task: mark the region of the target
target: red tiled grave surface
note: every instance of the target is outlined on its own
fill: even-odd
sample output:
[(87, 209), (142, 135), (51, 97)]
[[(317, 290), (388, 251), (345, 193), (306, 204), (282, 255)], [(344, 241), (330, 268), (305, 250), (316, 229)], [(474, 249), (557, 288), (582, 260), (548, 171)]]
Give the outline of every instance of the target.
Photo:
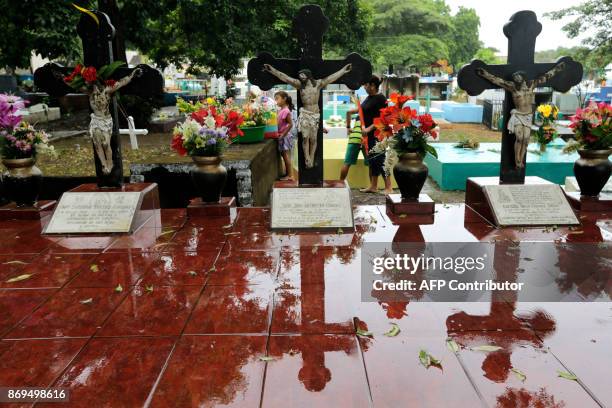
[[(239, 208), (237, 217), (187, 219), (184, 210), (162, 210), (161, 225), (143, 227), (131, 237), (47, 237), (39, 235), (45, 221), (0, 222), (0, 385), (69, 387), (73, 395), (66, 407), (166, 407), (217, 406), (256, 407), (369, 406), (380, 407), (501, 406), (612, 406), (612, 391), (609, 386), (612, 336), (612, 277), (603, 264), (559, 247), (559, 264), (582, 267), (542, 272), (567, 299), (600, 301), (591, 303), (524, 303), (512, 292), (476, 303), (361, 302), (361, 247), (367, 242), (491, 242), (506, 243), (532, 241), (597, 243), (612, 240), (611, 217), (604, 214), (581, 214), (581, 229), (510, 228), (497, 230), (461, 205), (437, 205), (433, 225), (394, 225), (380, 206), (355, 207), (356, 231), (280, 233), (269, 231), (270, 211), (262, 208)], [(532, 277), (517, 272), (529, 258), (503, 260), (498, 273), (518, 281), (528, 281)], [(425, 368), (417, 357), (422, 349), (442, 361), (442, 366)], [(559, 378), (556, 371), (574, 372), (578, 382)], [(402, 329), (397, 337), (384, 336), (394, 322)], [(493, 353), (473, 349), (485, 344), (502, 347)], [(373, 338), (356, 337), (355, 326), (372, 333)], [(456, 355), (446, 346), (449, 337), (461, 348)], [(527, 376), (523, 382), (517, 371)]]

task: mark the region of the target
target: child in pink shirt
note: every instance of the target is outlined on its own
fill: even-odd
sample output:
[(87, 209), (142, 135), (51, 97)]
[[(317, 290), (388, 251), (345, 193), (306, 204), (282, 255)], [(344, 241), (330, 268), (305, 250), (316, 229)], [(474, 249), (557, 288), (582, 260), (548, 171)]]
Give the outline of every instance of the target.
[(292, 115), (293, 105), (291, 97), (284, 91), (277, 91), (274, 96), (277, 105), (280, 109), (277, 115), (278, 129), (278, 147), (284, 162), (287, 175), (280, 180), (293, 180), (291, 158), (291, 151), (293, 147), (293, 136), (291, 132), (293, 125)]

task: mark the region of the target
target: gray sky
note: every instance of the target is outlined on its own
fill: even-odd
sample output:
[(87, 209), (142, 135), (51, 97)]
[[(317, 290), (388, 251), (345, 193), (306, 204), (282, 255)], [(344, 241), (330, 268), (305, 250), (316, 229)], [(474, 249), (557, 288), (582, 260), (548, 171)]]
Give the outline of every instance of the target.
[(558, 10), (582, 3), (584, 1), (570, 0), (451, 0), (446, 0), (454, 14), (460, 6), (474, 8), (480, 18), (480, 39), (487, 47), (491, 46), (500, 50), (502, 55), (507, 55), (507, 39), (503, 33), (503, 26), (514, 12), (525, 10), (533, 10), (538, 16), (538, 20), (543, 24), (543, 29), (536, 42), (536, 51), (558, 48), (558, 46), (574, 46), (580, 44), (580, 39), (569, 39), (561, 29), (564, 21), (553, 21), (542, 16), (547, 11)]

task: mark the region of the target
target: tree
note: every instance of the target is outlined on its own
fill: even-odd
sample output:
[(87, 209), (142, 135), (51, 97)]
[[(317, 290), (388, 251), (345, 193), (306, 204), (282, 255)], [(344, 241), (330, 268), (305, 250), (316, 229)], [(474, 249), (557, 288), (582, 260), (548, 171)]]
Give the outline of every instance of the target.
[(593, 64), (604, 66), (612, 62), (612, 1), (608, 0), (587, 0), (581, 4), (557, 11), (554, 11), (544, 14), (554, 20), (559, 20), (567, 17), (571, 17), (572, 21), (564, 25), (563, 29), (570, 38), (575, 38), (585, 33), (593, 33), (582, 41), (586, 49), (582, 52), (589, 50), (586, 56)]
[(605, 78), (605, 69), (610, 60), (609, 56), (600, 54), (599, 52), (592, 52), (588, 47), (580, 46), (568, 48), (560, 47), (554, 49), (536, 52), (535, 57), (536, 62), (554, 62), (559, 58), (563, 56), (569, 56), (582, 63), (584, 69), (585, 75), (594, 79)]
[(39, 0), (0, 0), (0, 25), (3, 29), (3, 34), (0, 38), (0, 66), (7, 67), (8, 72), (13, 72), (16, 67), (29, 67), (32, 50), (45, 58), (56, 59), (61, 58), (69, 60), (78, 59), (82, 52), (80, 41), (74, 29), (81, 15), (70, 3), (74, 3), (81, 6), (85, 6), (86, 1), (61, 0), (57, 1)]
[(486, 48), (480, 48), (474, 56), (474, 59), (478, 59), (481, 60), (487, 64), (502, 64), (505, 62), (503, 58), (497, 56), (497, 53), (499, 53), (499, 50), (493, 47), (488, 47)]
[(450, 34), (450, 38), (452, 46), (449, 47), (449, 63), (456, 69), (469, 62), (474, 56), (481, 46), (479, 39), (479, 33), (480, 19), (475, 10), (470, 8), (460, 7), (458, 11), (452, 20), (452, 29)]

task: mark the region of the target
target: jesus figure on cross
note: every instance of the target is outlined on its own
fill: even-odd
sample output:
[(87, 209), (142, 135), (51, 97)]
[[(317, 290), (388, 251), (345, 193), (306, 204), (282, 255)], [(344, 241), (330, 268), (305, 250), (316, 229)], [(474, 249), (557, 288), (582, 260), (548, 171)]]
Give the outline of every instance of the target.
[(509, 132), (515, 134), (515, 143), (514, 147), (515, 157), (515, 164), (518, 169), (524, 167), (524, 161), (531, 133), (532, 120), (534, 111), (535, 97), (534, 89), (538, 86), (544, 84), (558, 73), (562, 71), (565, 66), (565, 62), (560, 62), (550, 70), (534, 80), (530, 81), (526, 80), (526, 73), (521, 71), (514, 72), (512, 75), (512, 81), (505, 80), (490, 73), (483, 68), (477, 68), (476, 73), (496, 85), (511, 93), (514, 105), (507, 126)]
[(300, 109), (298, 117), (298, 131), (302, 133), (302, 141), (305, 163), (306, 168), (312, 168), (314, 164), (315, 153), (317, 148), (317, 138), (320, 122), (320, 112), (319, 103), (320, 93), (323, 88), (341, 78), (342, 76), (351, 71), (352, 65), (348, 64), (338, 71), (322, 79), (315, 79), (311, 71), (307, 69), (303, 69), (298, 72), (298, 78), (293, 78), (280, 71), (268, 64), (263, 64), (263, 70), (275, 76), (282, 81), (291, 85), (297, 89), (300, 93), (301, 101), (303, 105)]

